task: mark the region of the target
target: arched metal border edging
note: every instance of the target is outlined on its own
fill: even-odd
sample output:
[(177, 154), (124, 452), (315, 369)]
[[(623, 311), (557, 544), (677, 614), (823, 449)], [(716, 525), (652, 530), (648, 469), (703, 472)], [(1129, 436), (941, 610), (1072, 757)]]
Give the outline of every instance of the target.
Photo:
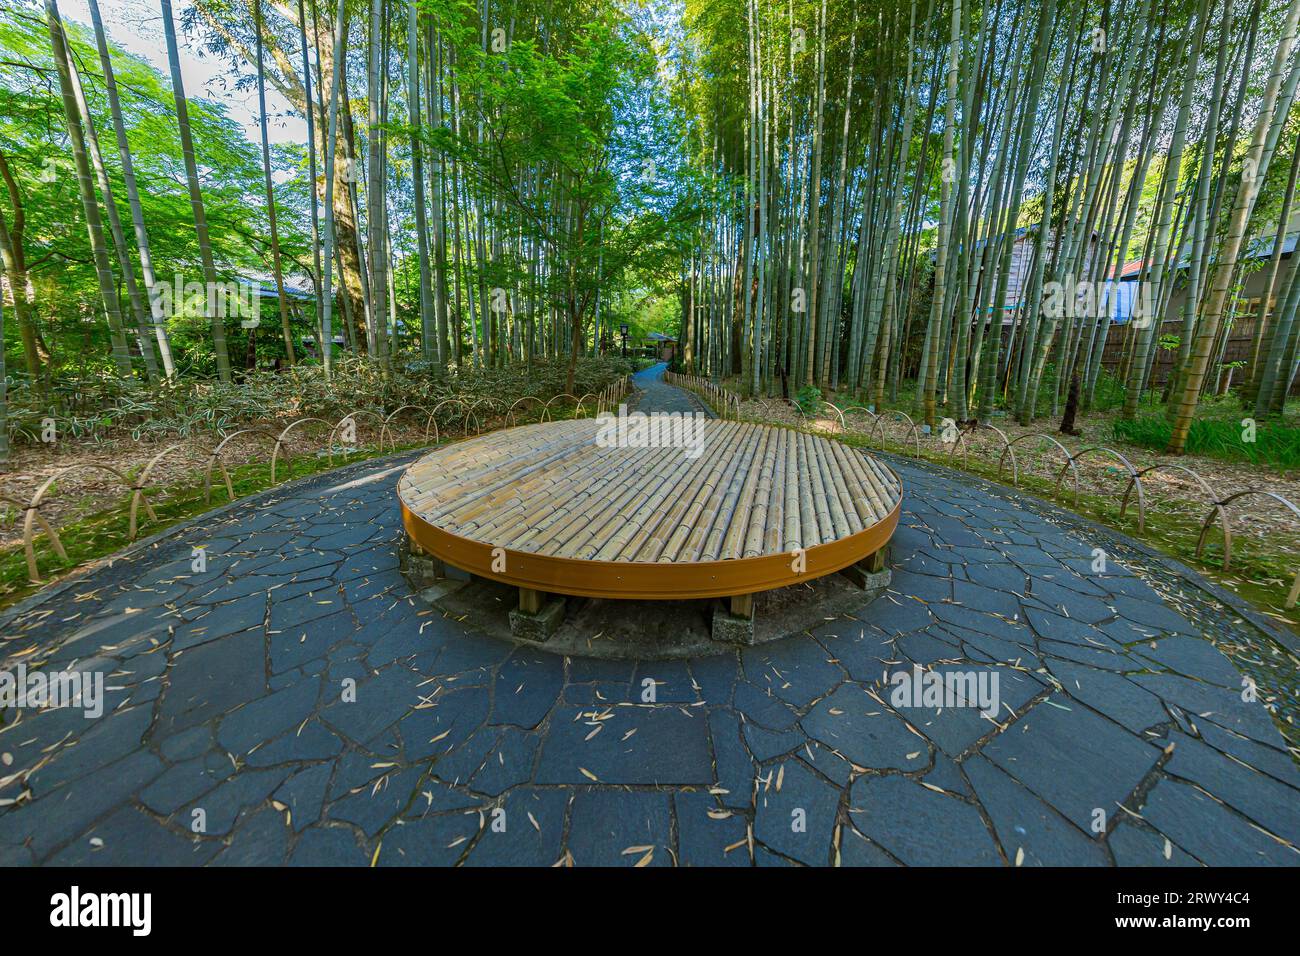
[(67, 561), (68, 557), (56, 530), (39, 511), (49, 489), (61, 477), (75, 471), (89, 469), (106, 472), (113, 475), (129, 490), (134, 491), (132, 482), (120, 471), (110, 466), (98, 463), (79, 463), (62, 468), (51, 475), (39, 486), (25, 509), (23, 532), (24, 547), (30, 583), (41, 583), (34, 550), (34, 524), (38, 523), (46, 533), (55, 551), (62, 560)]
[(515, 417), (515, 409), (519, 407), (522, 403), (531, 401), (536, 405), (545, 407), (541, 399), (531, 395), (526, 395), (514, 401), (506, 412), (506, 420), (509, 426), (513, 426), (517, 424), (517, 420)]
[(544, 405), (542, 417), (542, 422), (551, 421), (550, 412), (551, 405), (556, 401), (563, 398), (567, 398), (576, 403), (580, 400), (570, 393), (564, 392), (551, 397)]
[(398, 407), (384, 419), (384, 423), (380, 437), (380, 451), (384, 449), (385, 438), (389, 441), (394, 449), (396, 448), (396, 441), (390, 428), (391, 423), (397, 415), (406, 410), (419, 410), (427, 415), (424, 431), (424, 440), (428, 444), (430, 424), (434, 428), (435, 443), (441, 440), (435, 419), (427, 407), (417, 404), (407, 404)]
[(1046, 433), (1027, 433), (1009, 441), (999, 457), (997, 475), (1000, 480), (1008, 451), (1011, 455), (1013, 463), (1013, 486), (1018, 486), (1018, 466), (1013, 446), (1022, 441), (1032, 438), (1042, 438), (1048, 440), (1060, 450), (1066, 459), (1066, 465), (1075, 472), (1075, 482), (1077, 487), (1077, 470), (1074, 464), (1074, 459), (1069, 450), (1064, 447), (1059, 440)]
[[(957, 447), (963, 447), (963, 467), (968, 469), (970, 444), (968, 440), (978, 429), (987, 429), (997, 434), (1003, 444), (1003, 454), (1010, 450), (1013, 473), (1013, 484), (1018, 483), (1018, 462), (1011, 442), (1005, 432), (996, 426), (986, 423), (981, 423), (973, 430), (968, 431), (959, 428), (959, 436), (957, 440), (949, 451), (949, 460), (951, 461), (955, 454)], [(999, 467), (999, 476), (1001, 473), (1001, 467)]]
[(791, 405), (800, 416), (798, 427), (802, 430), (808, 427), (807, 426), (809, 416), (798, 402), (793, 400), (789, 400)]
[(128, 541), (134, 541), (138, 530), (138, 513), (140, 502), (144, 503), (146, 512), (150, 519), (156, 522), (158, 518), (145, 494), (149, 477), (153, 469), (165, 456), (178, 449), (185, 447), (184, 443), (176, 443), (165, 448), (151, 459), (138, 474), (133, 483), (129, 515)]
[(475, 435), (481, 434), (482, 430), (482, 421), (476, 411), (480, 405), (487, 404), (490, 409), (493, 404), (503, 408), (506, 406), (503, 401), (491, 396), (483, 396), (474, 401), (467, 409), (464, 429), (466, 438), (468, 435), (468, 421), (470, 416), (473, 416), (475, 423)]
[(220, 455), (222, 448), (233, 438), (243, 434), (252, 434), (259, 435), (274, 443), (278, 440), (266, 430), (254, 428), (238, 430), (223, 438), (210, 454), (205, 468), (204, 489), (205, 503), (211, 503), (211, 487), (212, 467), (215, 462), (220, 468), (230, 502), (235, 500), (232, 483), (227, 469)]
[(582, 413), (586, 402), (588, 398), (593, 398), (599, 400), (599, 396), (595, 393), (588, 392), (579, 398), (577, 404), (575, 411), (575, 417), (579, 417)]
[(25, 512), (27, 506), (17, 499), (5, 494), (0, 494), (0, 503), (7, 503), (13, 506), (15, 510), (14, 522), (17, 523), (17, 515)]
[(458, 406), (464, 413), (462, 419), (462, 428), (463, 434), (468, 434), (468, 422), (469, 416), (468, 405), (463, 399), (456, 397), (450, 397), (441, 400), (435, 405), (430, 413), (431, 416), (436, 416), (441, 409), (446, 405), (450, 404)]
[(880, 416), (864, 406), (856, 405), (845, 407), (842, 412), (846, 419), (852, 412), (860, 412), (865, 414), (873, 421)]
[[(306, 417), (292, 422), (283, 429), (277, 437), (271, 460), (271, 485), (276, 484), (276, 477), (279, 455), (281, 447), (288, 448), (286, 437), (291, 430), (299, 425), (311, 422), (317, 422), (327, 426), (331, 423), (327, 420), (313, 417)], [(292, 455), (286, 449), (286, 460), (290, 469), (290, 476), (292, 476)], [(331, 437), (333, 433), (331, 429)]]
[(825, 400), (822, 404), (823, 410), (827, 408), (833, 409), (839, 420), (840, 428), (840, 434), (845, 434), (847, 431), (844, 414), (838, 406), (833, 403)]
[(906, 420), (909, 426), (909, 434), (915, 442), (915, 457), (920, 458), (921, 454), (919, 431), (915, 422), (908, 414), (897, 409), (878, 416), (871, 429), (868, 433), (868, 446), (878, 427), (880, 434), (880, 446), (883, 451), (885, 440), (884, 427), (887, 417), (892, 421)]
[[(1233, 494), (1215, 504), (1215, 509), (1222, 509), (1227, 514), (1227, 506), (1240, 498), (1252, 495), (1263, 495), (1278, 502), (1300, 518), (1300, 508), (1284, 496), (1269, 490), (1248, 488)], [(1300, 598), (1300, 569), (1297, 569), (1292, 586), (1284, 604), (1285, 608), (1295, 607)], [(1197, 557), (1201, 555), (1205, 538), (1214, 515), (1213, 509), (1203, 521), (1196, 551)], [(1225, 534), (1225, 543), (1222, 567), (1224, 571), (1230, 570), (1231, 552), (1231, 534)]]
[[(1225, 543), (1225, 554), (1228, 548), (1230, 532), (1228, 512), (1218, 504), (1218, 495), (1204, 478), (1192, 469), (1177, 463), (1167, 462), (1149, 466), (1139, 470), (1131, 476), (1124, 492), (1119, 513), (1121, 518), (1125, 515), (1132, 489), (1136, 483), (1141, 499), (1142, 487), (1139, 480), (1143, 476), (1161, 470), (1177, 470), (1185, 473), (1194, 479), (1205, 493), (1208, 501), (1220, 516)], [(1197, 557), (1201, 557), (1201, 548), (1198, 543)], [(1140, 521), (1139, 530), (1145, 525)]]
[[(864, 406), (855, 405), (846, 407), (841, 411), (844, 417), (846, 434), (855, 434), (867, 436), (867, 446), (870, 447), (870, 440), (869, 433), (875, 422), (879, 416)], [(847, 420), (855, 412), (865, 414), (869, 420), (867, 432), (847, 429)]]
[[(1116, 450), (1102, 446), (1090, 446), (1071, 456), (1071, 465), (1075, 464), (1084, 457), (1097, 453), (1108, 454), (1122, 463), (1128, 471), (1131, 484), (1136, 484), (1138, 496), (1138, 529), (1140, 533), (1145, 529), (1145, 497), (1140, 475), (1128, 459)], [(1077, 510), (1080, 491), (1079, 471), (1073, 467), (1074, 492), (1073, 507)], [(1062, 466), (1055, 480), (1055, 493), (1059, 494), (1061, 481), (1067, 466)]]
[[(835, 415), (838, 419), (840, 428), (839, 434), (845, 434), (847, 430), (844, 413), (834, 403), (827, 401), (822, 401), (818, 410), (824, 418), (827, 409), (833, 410)], [(798, 402), (792, 402), (793, 407), (800, 413), (801, 428), (806, 428), (809, 433), (821, 433), (815, 426), (816, 418), (806, 412)], [(834, 421), (832, 418), (832, 428), (829, 433), (834, 434)]]
[(358, 408), (344, 416), (334, 425), (329, 434), (327, 446), (328, 462), (333, 466), (334, 442), (335, 436), (344, 423), (350, 420), (355, 426), (358, 417), (368, 415), (382, 426), (385, 422), (382, 414), (370, 408)]

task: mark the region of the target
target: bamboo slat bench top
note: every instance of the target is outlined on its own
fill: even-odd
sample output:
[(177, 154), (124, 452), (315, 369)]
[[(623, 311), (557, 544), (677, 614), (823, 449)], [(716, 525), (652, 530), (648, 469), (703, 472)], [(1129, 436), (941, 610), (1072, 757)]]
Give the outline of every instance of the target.
[(837, 571), (881, 549), (895, 530), (902, 501), (899, 477), (870, 456), (821, 436), (743, 422), (694, 419), (698, 449), (660, 442), (660, 448), (601, 440), (601, 419), (578, 419), (510, 428), (436, 449), (407, 468), (397, 487), (406, 529), (419, 548), (450, 564), (476, 574), (543, 591), (590, 596), (663, 599), (737, 595), (771, 589)]

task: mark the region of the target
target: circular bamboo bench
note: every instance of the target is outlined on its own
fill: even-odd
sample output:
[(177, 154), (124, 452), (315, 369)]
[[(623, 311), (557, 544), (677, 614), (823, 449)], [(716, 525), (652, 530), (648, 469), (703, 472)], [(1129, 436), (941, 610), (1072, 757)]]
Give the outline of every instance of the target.
[(795, 430), (732, 421), (693, 419), (699, 454), (679, 440), (649, 447), (609, 441), (611, 417), (526, 425), (499, 431), (434, 450), (407, 468), (397, 487), (411, 551), (479, 576), (519, 587), (521, 612), (537, 614), (545, 594), (648, 600), (731, 598), (731, 614), (752, 619), (752, 595), (855, 567), (864, 574), (884, 570), (884, 548), (897, 526), (901, 507), (901, 481), (894, 472), (872, 458), (829, 439)]

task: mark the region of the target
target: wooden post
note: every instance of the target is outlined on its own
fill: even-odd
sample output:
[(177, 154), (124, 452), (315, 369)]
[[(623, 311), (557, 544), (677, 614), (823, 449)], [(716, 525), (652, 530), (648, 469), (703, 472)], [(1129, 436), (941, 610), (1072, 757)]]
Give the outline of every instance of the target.
[[(876, 588), (882, 586), (881, 572), (886, 572), (887, 549), (883, 547), (877, 551), (865, 557), (856, 563), (845, 567), (840, 573), (859, 588), (864, 589)], [(885, 578), (884, 583), (889, 579)]]
[(543, 600), (543, 596), (542, 592), (529, 588), (519, 587), (519, 610), (527, 614), (537, 615), (540, 612)]
[(399, 545), (399, 568), (417, 588), (433, 586), (436, 582), (446, 578), (446, 568), (441, 560), (421, 547), (414, 538), (406, 534)]
[(730, 597), (730, 613), (736, 617), (746, 619), (752, 619), (754, 612), (754, 594), (746, 594), (744, 595), (734, 595)]

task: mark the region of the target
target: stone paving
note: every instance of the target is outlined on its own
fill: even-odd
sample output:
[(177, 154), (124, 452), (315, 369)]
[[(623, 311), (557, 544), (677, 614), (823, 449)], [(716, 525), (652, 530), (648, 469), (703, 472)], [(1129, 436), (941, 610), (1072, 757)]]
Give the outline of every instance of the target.
[(633, 375), (633, 381), (638, 391), (634, 400), (628, 402), (630, 409), (643, 411), (648, 414), (652, 412), (685, 414), (692, 413), (704, 414), (708, 417), (716, 417), (700, 398), (690, 391), (668, 384), (663, 380), (667, 365), (661, 362)]
[[(1106, 571), (1095, 571), (1097, 536), (987, 483), (913, 463), (891, 461), (905, 480), (904, 515), (892, 547), (893, 586), (876, 602), (785, 641), (689, 662), (649, 663), (565, 659), (493, 640), (421, 603), (398, 572), (395, 481), (411, 453), (289, 484), (161, 538), (0, 618), (0, 673), (25, 668), (105, 674), (107, 703), (96, 720), (73, 708), (5, 710), (0, 731), (0, 864), (601, 865), (1295, 865), (1300, 862), (1300, 773), (1271, 715), (1214, 640), (1250, 627), (1208, 601), (1167, 598), (1123, 557), (1124, 541), (1106, 542)], [(915, 669), (999, 682), (997, 713), (924, 699), (898, 702), (892, 680)]]

